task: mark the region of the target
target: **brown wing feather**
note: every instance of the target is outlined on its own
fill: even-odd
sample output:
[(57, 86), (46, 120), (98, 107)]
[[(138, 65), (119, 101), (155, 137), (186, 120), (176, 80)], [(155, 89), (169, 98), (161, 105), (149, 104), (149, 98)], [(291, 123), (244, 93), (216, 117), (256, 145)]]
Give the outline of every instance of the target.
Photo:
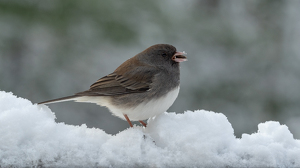
[(153, 80), (149, 79), (148, 82), (143, 82), (145, 81), (140, 82), (133, 79), (129, 79), (121, 75), (117, 75), (116, 73), (113, 73), (100, 79), (93, 84), (91, 86), (89, 90), (82, 92), (76, 94), (76, 95), (81, 96), (107, 96), (118, 95), (134, 93), (144, 92), (150, 89), (150, 88), (152, 81)]
[(118, 86), (120, 85), (119, 82), (118, 82), (115, 80), (117, 75), (114, 73), (108, 75), (104, 77), (102, 77), (102, 78), (98, 80), (90, 86), (90, 89), (100, 88), (104, 88)]
[(128, 89), (134, 90), (149, 89), (152, 82), (151, 80), (147, 81), (138, 81), (134, 79), (130, 78), (130, 79), (125, 76), (119, 75), (116, 78), (116, 82), (117, 80), (120, 84), (122, 86)]
[[(145, 68), (146, 65), (141, 64), (140, 62), (136, 61), (135, 56), (125, 62), (112, 73), (100, 79), (91, 85), (89, 90), (75, 94), (81, 96), (107, 96), (127, 94), (133, 93), (144, 92), (151, 88), (152, 79), (157, 72), (156, 69), (148, 66)], [(126, 71), (123, 70), (126, 69)]]

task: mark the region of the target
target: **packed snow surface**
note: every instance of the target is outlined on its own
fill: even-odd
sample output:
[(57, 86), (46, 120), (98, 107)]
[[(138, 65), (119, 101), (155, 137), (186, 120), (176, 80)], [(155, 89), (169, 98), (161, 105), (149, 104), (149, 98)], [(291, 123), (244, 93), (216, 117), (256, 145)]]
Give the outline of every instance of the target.
[(38, 166), (47, 167), (300, 167), (300, 141), (293, 138), (287, 126), (271, 121), (259, 124), (257, 133), (250, 134), (243, 134), (241, 138), (235, 138), (232, 126), (223, 114), (201, 110), (193, 111), (187, 111), (182, 114), (170, 113), (164, 113), (148, 120), (148, 126), (144, 128), (140, 126), (129, 128), (115, 135), (106, 134), (103, 130), (96, 128), (89, 128), (85, 125), (75, 126), (55, 122), (55, 114), (45, 105), (32, 104), (29, 100), (17, 97), (10, 93), (0, 91), (0, 167), (10, 167)]

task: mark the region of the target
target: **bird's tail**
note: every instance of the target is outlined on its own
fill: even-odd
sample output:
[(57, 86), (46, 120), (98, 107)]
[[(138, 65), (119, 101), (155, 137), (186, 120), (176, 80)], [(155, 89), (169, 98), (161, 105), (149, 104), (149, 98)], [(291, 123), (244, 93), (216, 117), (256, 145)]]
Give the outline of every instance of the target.
[(77, 97), (81, 97), (77, 95), (73, 95), (71, 96), (70, 96), (59, 98), (46, 101), (44, 101), (37, 104), (48, 104), (61, 102), (70, 101), (75, 101)]

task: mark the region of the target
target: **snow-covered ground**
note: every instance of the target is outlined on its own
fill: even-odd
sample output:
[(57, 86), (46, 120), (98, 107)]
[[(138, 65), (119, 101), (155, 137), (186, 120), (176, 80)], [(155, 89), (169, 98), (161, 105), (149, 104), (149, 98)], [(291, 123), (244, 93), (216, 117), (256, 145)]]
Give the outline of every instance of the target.
[(300, 141), (293, 138), (287, 126), (271, 121), (259, 124), (257, 133), (250, 134), (243, 134), (241, 138), (235, 138), (232, 126), (223, 114), (201, 110), (193, 111), (187, 111), (183, 114), (165, 113), (148, 120), (148, 127), (144, 128), (140, 126), (129, 128), (115, 135), (106, 134), (103, 130), (94, 128), (87, 128), (86, 125), (76, 126), (55, 122), (55, 114), (45, 105), (32, 104), (28, 99), (18, 98), (11, 93), (0, 91), (0, 167), (16, 166), (75, 167), (300, 167)]

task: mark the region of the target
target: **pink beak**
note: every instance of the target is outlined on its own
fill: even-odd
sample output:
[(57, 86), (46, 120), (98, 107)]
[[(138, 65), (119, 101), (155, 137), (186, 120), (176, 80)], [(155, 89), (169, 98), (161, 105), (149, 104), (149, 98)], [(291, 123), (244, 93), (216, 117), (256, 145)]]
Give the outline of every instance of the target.
[(182, 62), (187, 61), (187, 57), (183, 55), (185, 55), (188, 54), (183, 51), (184, 52), (178, 52), (178, 51), (173, 55), (172, 60), (176, 62)]

